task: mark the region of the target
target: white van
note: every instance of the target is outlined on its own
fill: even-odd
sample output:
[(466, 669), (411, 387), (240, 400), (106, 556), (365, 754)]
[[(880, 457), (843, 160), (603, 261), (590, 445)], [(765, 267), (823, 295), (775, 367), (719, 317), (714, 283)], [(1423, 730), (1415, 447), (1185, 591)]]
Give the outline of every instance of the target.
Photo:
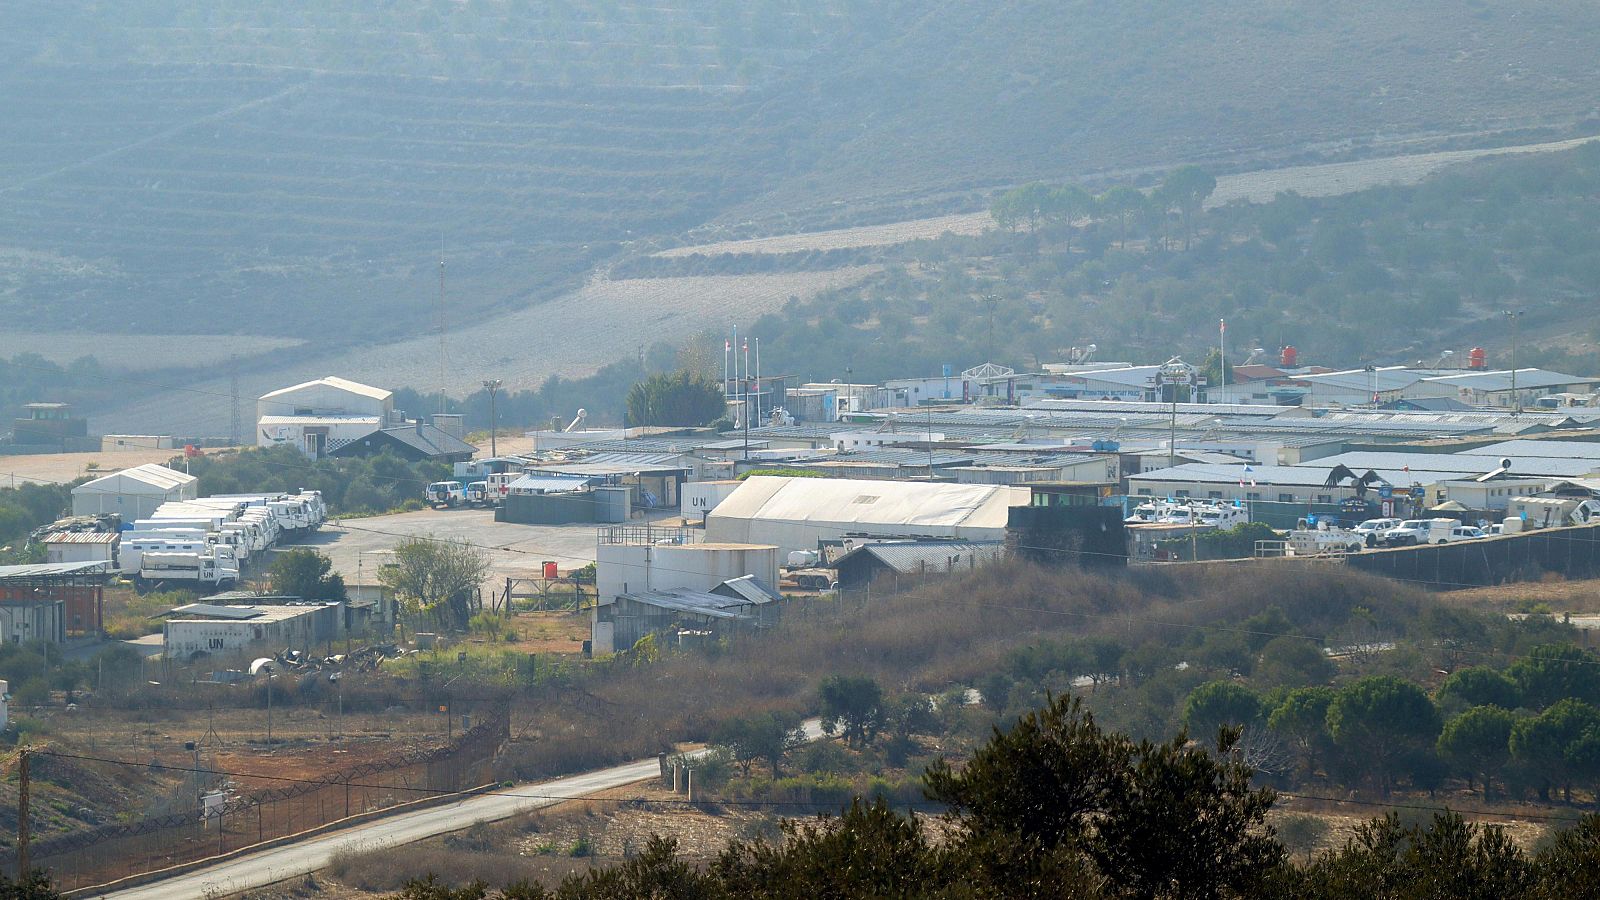
[(1458, 520), (1447, 518), (1403, 520), (1398, 526), (1383, 533), (1384, 543), (1390, 546), (1413, 546), (1421, 544), (1442, 544), (1450, 541), (1453, 530), (1461, 525)]

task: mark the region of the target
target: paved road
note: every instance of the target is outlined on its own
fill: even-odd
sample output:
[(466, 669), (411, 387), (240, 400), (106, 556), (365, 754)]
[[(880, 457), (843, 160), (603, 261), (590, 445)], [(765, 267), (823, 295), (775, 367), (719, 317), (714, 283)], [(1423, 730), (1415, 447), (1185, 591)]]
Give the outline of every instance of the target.
[[(390, 817), (368, 824), (266, 850), (164, 880), (96, 896), (126, 900), (163, 900), (167, 898), (224, 895), (253, 889), (310, 873), (326, 867), (335, 854), (345, 851), (366, 851), (400, 845), (467, 828), (480, 822), (489, 822), (657, 777), (660, 765), (654, 759), (536, 784), (524, 785), (442, 806)], [(814, 719), (804, 723), (808, 741), (821, 737), (820, 724)]]

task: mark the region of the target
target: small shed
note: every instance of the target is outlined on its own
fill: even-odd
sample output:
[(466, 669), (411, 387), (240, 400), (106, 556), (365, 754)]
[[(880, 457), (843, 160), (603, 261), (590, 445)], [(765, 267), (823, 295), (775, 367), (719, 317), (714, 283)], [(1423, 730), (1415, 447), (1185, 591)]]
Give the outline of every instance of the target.
[(48, 563), (102, 562), (108, 564), (115, 563), (121, 533), (109, 532), (56, 532), (45, 536), (41, 541), (46, 549)]
[(198, 478), (158, 464), (145, 464), (91, 480), (72, 489), (73, 515), (119, 514), (125, 523), (151, 516), (159, 506), (167, 502), (197, 499)]
[(927, 542), (887, 542), (863, 544), (834, 561), (841, 589), (852, 589), (865, 586), (881, 575), (889, 574), (896, 579), (903, 577), (916, 578), (969, 571), (1003, 557), (1004, 545), (1002, 541), (980, 542), (931, 541)]

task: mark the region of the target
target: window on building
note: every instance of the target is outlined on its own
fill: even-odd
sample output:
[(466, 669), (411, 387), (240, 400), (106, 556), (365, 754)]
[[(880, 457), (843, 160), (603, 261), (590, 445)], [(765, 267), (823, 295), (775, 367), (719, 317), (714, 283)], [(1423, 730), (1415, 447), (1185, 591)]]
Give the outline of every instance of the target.
[(1175, 496), (1185, 498), (1191, 496), (1191, 492), (1188, 490), (1175, 490)]
[(1143, 496), (1150, 496), (1152, 492), (1150, 488), (1138, 488), (1136, 494)]
[(1248, 492), (1246, 495), (1246, 499), (1252, 501), (1257, 501), (1261, 500), (1261, 494), (1258, 492)]
[(1332, 503), (1333, 499), (1331, 495), (1323, 494), (1317, 496), (1316, 502), (1324, 504)]
[(1216, 499), (1220, 499), (1223, 495), (1221, 491), (1208, 491), (1208, 498)]
[(1295, 495), (1288, 493), (1280, 493), (1278, 496), (1278, 502), (1291, 503), (1295, 502)]

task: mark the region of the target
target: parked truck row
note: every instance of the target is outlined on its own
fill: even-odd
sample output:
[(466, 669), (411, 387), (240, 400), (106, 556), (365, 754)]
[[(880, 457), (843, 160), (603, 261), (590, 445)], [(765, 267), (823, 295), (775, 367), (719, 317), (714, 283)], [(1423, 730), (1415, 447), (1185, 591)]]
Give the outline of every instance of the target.
[(227, 495), (164, 503), (147, 518), (136, 520), (125, 528), (118, 554), (118, 570), (141, 586), (159, 583), (185, 583), (207, 588), (233, 585), (253, 559), (259, 559), (266, 549), (281, 543), (291, 543), (315, 531), (326, 520), (326, 507), (319, 491), (302, 490), (291, 494)]

